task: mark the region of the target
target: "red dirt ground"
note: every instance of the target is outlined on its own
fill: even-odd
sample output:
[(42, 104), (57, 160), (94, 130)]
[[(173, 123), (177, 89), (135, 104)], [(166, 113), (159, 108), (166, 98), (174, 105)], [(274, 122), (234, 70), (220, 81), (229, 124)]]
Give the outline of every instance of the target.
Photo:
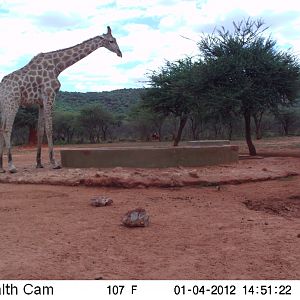
[[(19, 170), (18, 174), (0, 174), (0, 279), (191, 279), (300, 279), (300, 138), (284, 139), (260, 141), (258, 145), (259, 152), (269, 156), (281, 155), (286, 157), (270, 157), (261, 159), (241, 160), (239, 164), (204, 168), (178, 168), (145, 170), (120, 168), (101, 170), (66, 170), (50, 170), (46, 163), (44, 170), (35, 170), (34, 165), (34, 149), (15, 148), (15, 163)], [(129, 209), (144, 207), (150, 215), (150, 226), (145, 228), (126, 228), (121, 225), (121, 218)], [(114, 201), (110, 207), (92, 207), (89, 200), (94, 196), (107, 196)]]

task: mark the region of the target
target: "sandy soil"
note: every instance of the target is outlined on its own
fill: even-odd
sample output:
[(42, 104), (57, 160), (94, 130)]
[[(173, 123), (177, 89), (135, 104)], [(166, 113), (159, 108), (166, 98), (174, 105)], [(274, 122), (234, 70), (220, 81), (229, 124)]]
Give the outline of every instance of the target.
[[(274, 141), (260, 142), (259, 151), (267, 150), (275, 155), (284, 152), (286, 157), (270, 157), (261, 159), (241, 160), (239, 164), (205, 168), (177, 168), (148, 170), (119, 168), (102, 170), (50, 170), (46, 163), (44, 171), (33, 169), (35, 150), (21, 148), (15, 149), (15, 162), (19, 170), (18, 174), (0, 174), (0, 279), (282, 279), (300, 279), (300, 160), (297, 156), (300, 152), (300, 138), (278, 140), (278, 144)], [(143, 228), (127, 228), (121, 225), (121, 218), (129, 209), (144, 207), (150, 215), (150, 226)], [(89, 200), (95, 196), (107, 196), (113, 200), (113, 205), (105, 207), (92, 207)]]

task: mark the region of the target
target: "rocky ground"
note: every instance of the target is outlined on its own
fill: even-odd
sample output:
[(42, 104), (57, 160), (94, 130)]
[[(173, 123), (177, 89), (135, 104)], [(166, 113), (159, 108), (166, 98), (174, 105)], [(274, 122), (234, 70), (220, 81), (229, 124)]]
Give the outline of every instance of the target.
[[(44, 169), (34, 169), (35, 150), (30, 148), (18, 148), (14, 150), (15, 163), (19, 170), (17, 174), (0, 174), (0, 279), (211, 279), (300, 279), (300, 138), (263, 141), (258, 143), (259, 153), (267, 157), (255, 159), (243, 159), (237, 164), (198, 168), (134, 169), (123, 168), (105, 169), (71, 169), (51, 170), (46, 163)], [(144, 208), (149, 215), (149, 227), (125, 228), (120, 221), (126, 212), (136, 208)], [(97, 207), (90, 205), (93, 197), (109, 197), (113, 202), (110, 206)], [(241, 154), (245, 150), (241, 144)], [(43, 153), (46, 158), (46, 148)]]

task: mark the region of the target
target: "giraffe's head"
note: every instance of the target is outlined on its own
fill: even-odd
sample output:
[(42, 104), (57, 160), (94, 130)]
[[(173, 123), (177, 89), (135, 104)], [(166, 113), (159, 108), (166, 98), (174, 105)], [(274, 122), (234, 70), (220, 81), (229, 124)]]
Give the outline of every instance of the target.
[(106, 34), (104, 34), (101, 36), (103, 39), (103, 46), (109, 50), (115, 53), (120, 57), (122, 57), (122, 52), (120, 50), (116, 40), (112, 35), (111, 30), (111, 29), (108, 25), (107, 30), (108, 30)]

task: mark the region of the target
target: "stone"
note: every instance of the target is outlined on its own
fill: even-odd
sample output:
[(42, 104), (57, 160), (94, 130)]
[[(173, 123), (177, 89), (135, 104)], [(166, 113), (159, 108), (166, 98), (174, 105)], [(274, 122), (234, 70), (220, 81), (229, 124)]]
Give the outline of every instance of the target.
[(95, 175), (95, 177), (101, 177), (105, 175), (105, 173), (101, 171), (97, 171)]
[(189, 172), (190, 177), (195, 178), (199, 178), (199, 176), (197, 170), (193, 170)]
[(138, 208), (127, 212), (123, 217), (122, 222), (124, 226), (129, 227), (144, 227), (149, 226), (149, 215), (147, 214), (145, 209), (141, 208)]
[(111, 205), (113, 202), (113, 200), (107, 197), (103, 196), (97, 196), (99, 197), (95, 197), (91, 198), (91, 205), (97, 207), (101, 207)]

